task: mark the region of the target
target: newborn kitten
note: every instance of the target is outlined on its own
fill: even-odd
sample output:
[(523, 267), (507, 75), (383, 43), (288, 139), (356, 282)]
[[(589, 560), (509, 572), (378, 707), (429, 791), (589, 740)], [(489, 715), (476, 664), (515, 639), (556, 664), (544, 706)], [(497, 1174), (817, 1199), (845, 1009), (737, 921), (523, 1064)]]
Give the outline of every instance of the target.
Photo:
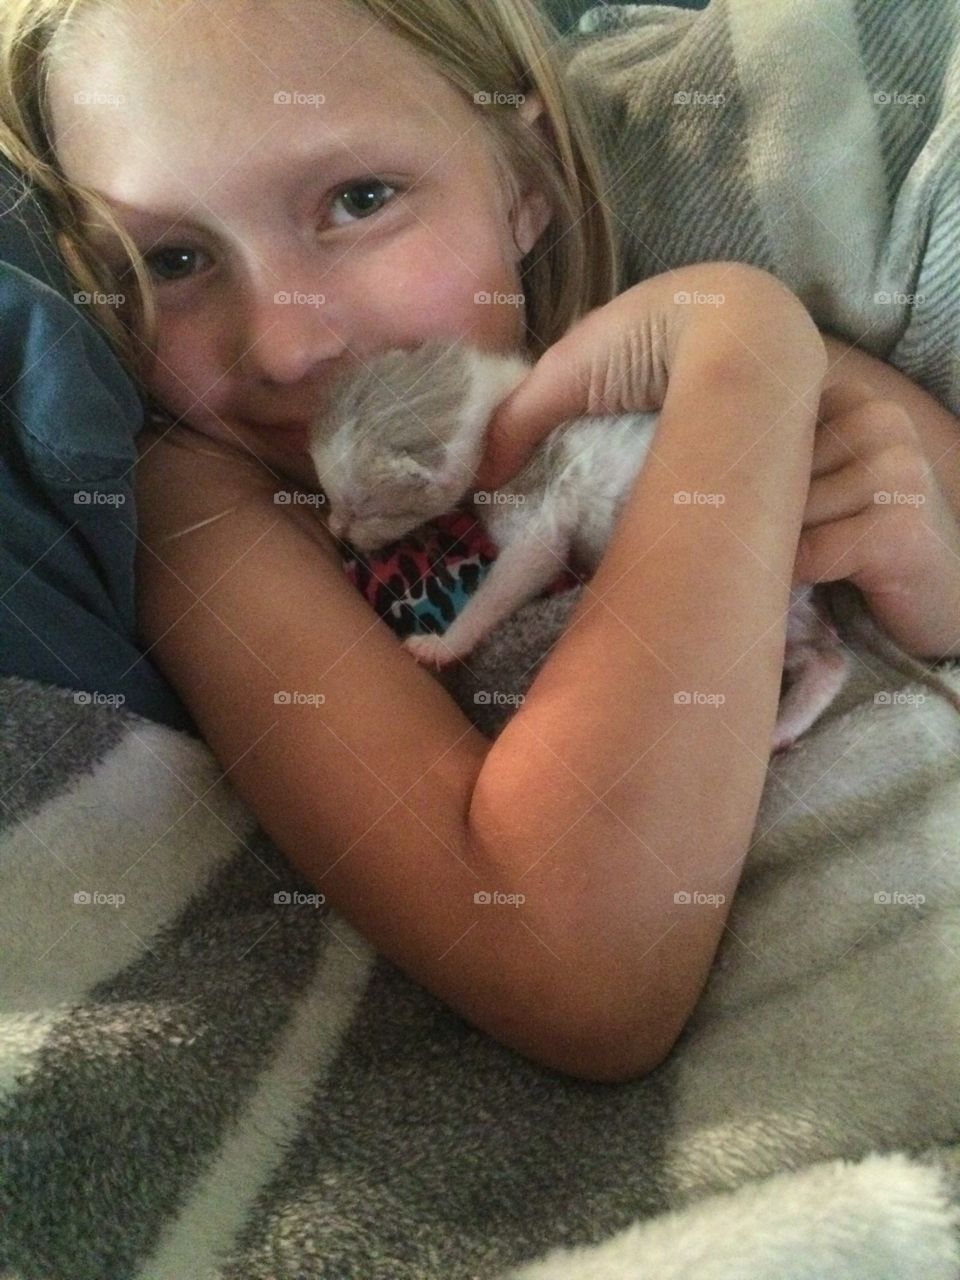
[[(495, 626), (542, 592), (568, 563), (588, 576), (595, 571), (656, 430), (657, 413), (582, 417), (557, 427), (537, 448), (521, 470), (485, 502), (472, 500), (473, 476), (483, 454), (486, 429), (496, 407), (533, 367), (527, 359), (485, 352), (458, 342), (435, 340), (413, 351), (394, 350), (371, 359), (355, 376), (338, 384), (311, 426), (310, 452), (327, 499), (330, 531), (363, 552), (380, 549), (460, 504), (482, 520), (499, 553), (481, 584), (444, 634), (411, 635), (402, 643), (418, 660), (438, 667), (466, 656)], [(905, 675), (937, 690), (960, 712), (960, 693), (904, 652), (877, 628), (858, 590), (848, 582), (793, 587), (787, 622), (784, 671), (791, 679), (780, 705), (771, 750), (787, 749), (828, 707), (848, 678), (848, 660), (837, 627)]]

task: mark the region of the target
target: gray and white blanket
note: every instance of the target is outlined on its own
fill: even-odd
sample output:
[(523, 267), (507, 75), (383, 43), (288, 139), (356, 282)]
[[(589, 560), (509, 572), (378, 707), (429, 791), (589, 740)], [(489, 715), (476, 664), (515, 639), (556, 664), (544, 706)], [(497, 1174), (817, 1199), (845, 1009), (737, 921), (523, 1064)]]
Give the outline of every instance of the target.
[[(1, 680), (0, 891), (4, 959), (0, 980), (0, 1144), (3, 1280), (269, 1280), (286, 1276), (335, 1280), (627, 1280), (810, 1280), (958, 1280), (960, 1263), (960, 716), (942, 700), (866, 658), (840, 700), (810, 736), (772, 763), (751, 850), (709, 983), (672, 1057), (651, 1077), (615, 1086), (575, 1080), (529, 1062), (478, 1031), (375, 952), (279, 856), (202, 742), (66, 690), (14, 679)], [(492, 736), (529, 684), (583, 588), (526, 606), (446, 682), (464, 708)]]
[(889, 361), (960, 415), (960, 3), (956, 0), (713, 0), (702, 14), (664, 5), (600, 5), (583, 16), (580, 34), (560, 42), (567, 82), (588, 113), (606, 169), (604, 198), (614, 215), (624, 248), (623, 286), (690, 262), (731, 259), (771, 271), (802, 299), (819, 325)]
[[(940, 699), (862, 654), (854, 678), (822, 722), (794, 750), (772, 761), (744, 873), (707, 988), (672, 1055), (652, 1077), (616, 1086), (573, 1080), (529, 1062), (482, 1034), (372, 950), (278, 854), (203, 743), (81, 694), (13, 679), (0, 681), (3, 752), (0, 761), (0, 1278), (8, 1280), (613, 1280), (959, 1280), (960, 1244), (960, 717)], [(824, 19), (861, 22), (860, 40), (843, 42), (851, 65), (876, 85), (895, 34), (884, 34), (889, 13), (922, 17), (930, 71), (957, 6), (815, 0), (715, 3), (702, 15), (630, 14), (636, 46), (615, 37), (621, 64), (653, 59), (661, 89), (768, 82), (783, 62), (781, 141), (833, 117), (835, 98), (799, 99), (787, 71)], [(897, 133), (902, 206), (912, 192), (925, 210), (914, 257), (930, 301), (885, 332), (910, 373), (947, 393), (940, 341), (956, 343), (957, 309), (935, 301), (956, 281), (958, 214), (939, 201), (958, 182), (948, 143), (926, 154)], [(528, 604), (445, 681), (464, 709), (491, 736), (532, 679), (576, 601), (577, 592)], [(706, 164), (704, 185), (668, 186), (677, 236), (686, 225), (708, 256), (750, 258), (710, 239), (710, 209), (695, 198), (719, 179), (720, 153), (685, 116), (689, 150)], [(832, 252), (817, 209), (795, 245), (798, 270)], [(936, 119), (956, 118), (957, 75), (939, 61)], [(771, 13), (810, 17), (801, 41), (776, 39)], [(767, 191), (774, 212), (789, 174), (772, 166)], [(839, 274), (831, 326), (843, 332), (844, 297)], [(684, 134), (667, 130), (660, 137), (676, 161)], [(758, 14), (752, 63), (747, 7)], [(898, 291), (920, 280), (891, 273)], [(942, 669), (960, 689), (960, 663)]]

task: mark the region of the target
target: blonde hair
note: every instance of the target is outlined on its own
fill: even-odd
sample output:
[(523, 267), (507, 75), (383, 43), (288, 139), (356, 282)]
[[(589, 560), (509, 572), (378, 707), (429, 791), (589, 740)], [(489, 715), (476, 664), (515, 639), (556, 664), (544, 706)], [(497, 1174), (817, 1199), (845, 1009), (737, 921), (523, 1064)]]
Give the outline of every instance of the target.
[[(611, 217), (601, 197), (601, 166), (583, 108), (565, 92), (560, 64), (553, 50), (557, 34), (539, 10), (535, 0), (348, 0), (354, 6), (408, 42), (473, 103), (475, 94), (489, 94), (494, 104), (477, 107), (513, 199), (528, 184), (544, 192), (552, 210), (552, 221), (520, 265), (530, 353), (535, 359), (587, 311), (610, 300), (618, 290), (620, 266)], [(136, 379), (144, 356), (156, 343), (156, 317), (149, 272), (142, 256), (103, 200), (93, 190), (72, 183), (62, 174), (50, 139), (47, 95), (52, 41), (84, 12), (126, 7), (117, 0), (2, 0), (0, 19), (0, 154), (22, 175), (24, 195), (35, 194), (68, 273), (78, 289), (96, 295), (92, 312), (122, 363)], [(117, 239), (128, 262), (115, 274), (85, 236), (85, 226), (104, 224)], [(515, 105), (496, 105), (499, 96), (534, 93), (543, 101), (546, 140), (522, 120)], [(126, 296), (123, 314), (100, 299), (110, 294)]]

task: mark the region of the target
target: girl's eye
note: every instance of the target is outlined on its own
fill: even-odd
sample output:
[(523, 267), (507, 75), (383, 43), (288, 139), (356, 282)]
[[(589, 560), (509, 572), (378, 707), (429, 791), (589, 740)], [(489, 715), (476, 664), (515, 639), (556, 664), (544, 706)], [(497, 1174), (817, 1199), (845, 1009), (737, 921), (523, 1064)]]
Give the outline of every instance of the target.
[[(360, 181), (340, 190), (334, 200), (335, 212), (337, 201), (342, 200), (341, 211), (348, 215), (345, 221), (334, 222), (338, 226), (349, 225), (359, 219), (363, 220), (378, 212), (397, 190), (377, 178)], [(184, 246), (170, 246), (155, 250), (144, 256), (144, 260), (150, 270), (164, 282), (173, 283), (188, 279), (195, 272), (197, 255), (203, 252)]]
[[(395, 189), (377, 178), (363, 180), (341, 189), (334, 200), (335, 212), (337, 200), (343, 200), (344, 204), (340, 209), (350, 215), (350, 221), (366, 218), (379, 211), (387, 201), (382, 199), (380, 192), (390, 192), (395, 194)], [(336, 223), (334, 225), (349, 225), (349, 221)]]
[[(198, 251), (182, 246), (174, 246), (156, 250), (144, 256), (144, 260), (150, 269), (159, 275), (162, 280), (174, 282), (188, 277), (190, 264), (189, 258), (197, 256)], [(169, 267), (174, 272), (180, 272), (183, 274), (165, 275), (164, 270)]]

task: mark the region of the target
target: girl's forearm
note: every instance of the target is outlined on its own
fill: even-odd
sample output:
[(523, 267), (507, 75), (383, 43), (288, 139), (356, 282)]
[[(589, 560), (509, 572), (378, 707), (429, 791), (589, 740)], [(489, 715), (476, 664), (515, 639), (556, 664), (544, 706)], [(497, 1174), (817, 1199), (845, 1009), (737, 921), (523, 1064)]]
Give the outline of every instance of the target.
[(581, 939), (571, 957), (583, 967), (583, 938), (593, 938), (591, 971), (576, 978), (597, 988), (596, 1007), (608, 1009), (599, 1026), (630, 1026), (644, 1043), (624, 1071), (656, 1065), (678, 1035), (705, 981), (736, 886), (762, 793), (779, 695), (790, 584), (809, 479), (820, 385), (826, 365), (825, 351), (807, 314), (773, 295), (750, 309), (729, 308), (722, 327), (711, 330), (712, 353), (693, 340), (679, 352), (654, 443), (600, 564), (568, 626), (517, 712), (491, 748), (474, 790), (471, 823), (512, 889), (566, 904), (568, 918), (553, 936)]

